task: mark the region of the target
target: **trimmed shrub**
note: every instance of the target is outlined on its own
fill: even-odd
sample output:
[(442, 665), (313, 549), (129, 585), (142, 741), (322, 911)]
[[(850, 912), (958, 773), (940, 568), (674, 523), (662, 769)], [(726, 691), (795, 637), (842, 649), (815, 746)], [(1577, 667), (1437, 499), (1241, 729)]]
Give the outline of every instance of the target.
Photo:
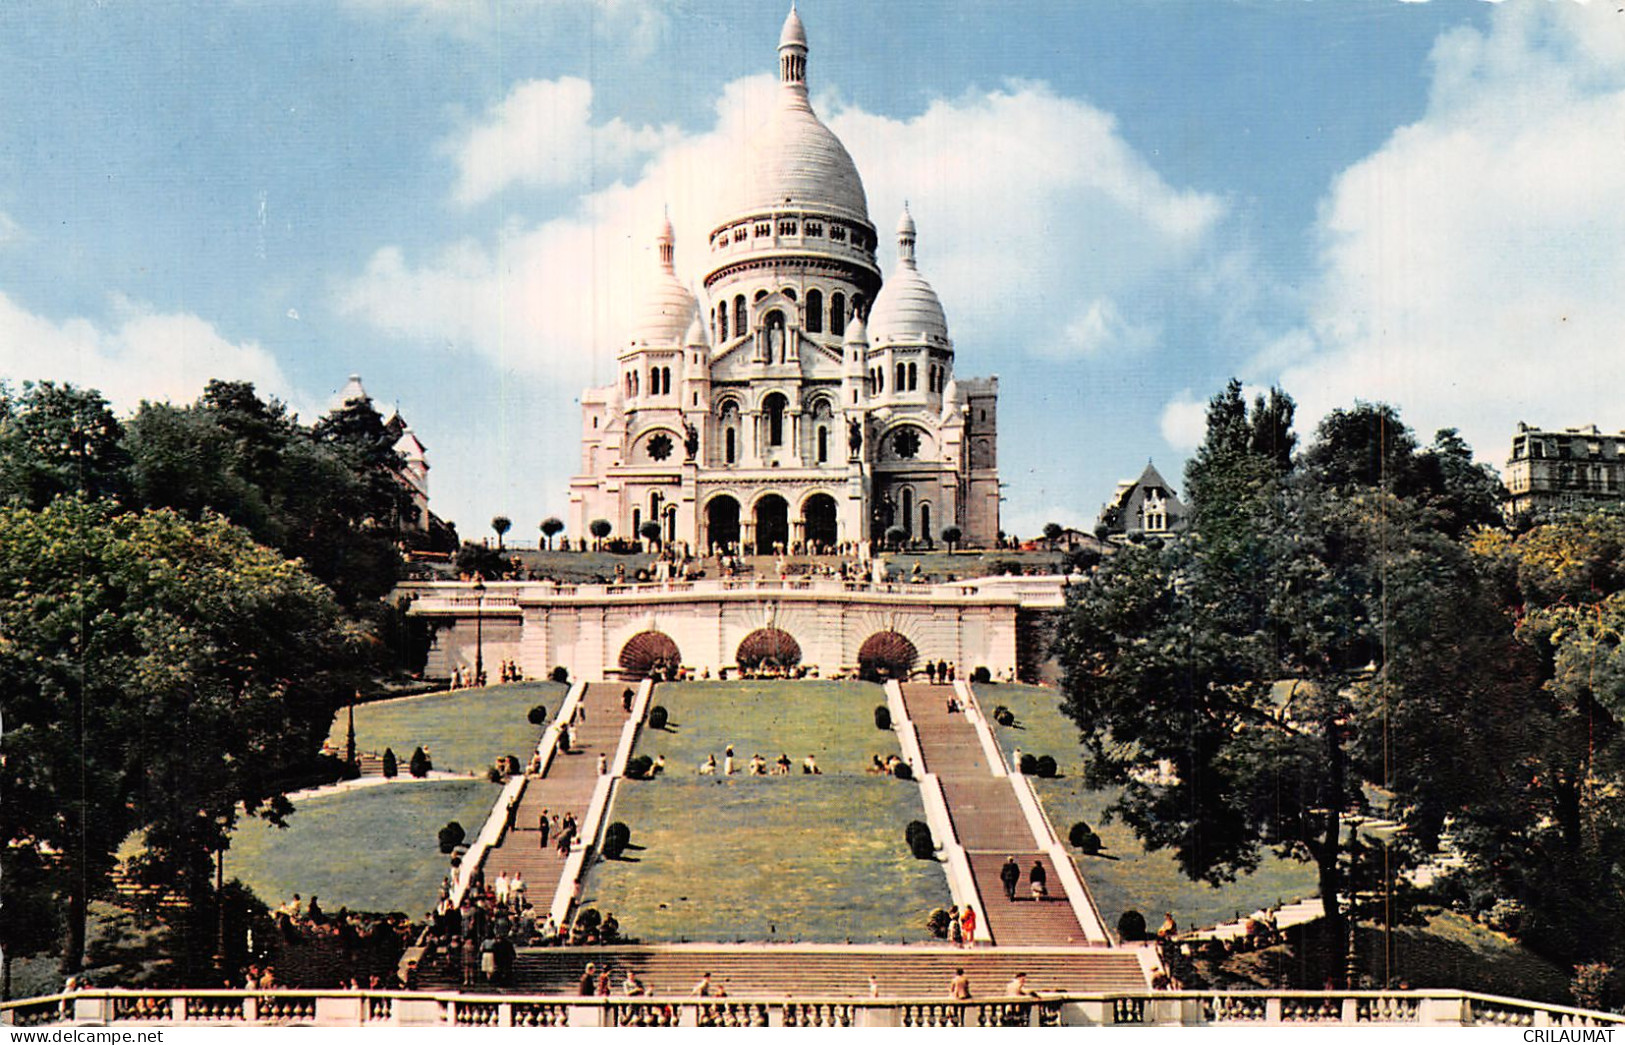
[(399, 769), (397, 757), (391, 748), (386, 748), (382, 758), (382, 773), (385, 778), (395, 778), (398, 774)]
[(985, 666), (979, 666), (972, 672), (971, 682), (974, 684), (989, 685), (993, 682), (990, 670)]
[(905, 830), (905, 838), (912, 854), (915, 858), (925, 860), (935, 860), (935, 847), (929, 827), (923, 821), (910, 821)]
[(1126, 910), (1120, 917), (1117, 924), (1118, 935), (1121, 941), (1125, 943), (1138, 942), (1147, 939), (1147, 927), (1145, 919), (1137, 910)]
[(945, 909), (937, 908), (932, 911), (927, 920), (927, 927), (933, 936), (939, 939), (947, 939), (949, 931), (949, 914)]
[(993, 717), (996, 724), (1005, 727), (1010, 727), (1014, 725), (1015, 717), (1012, 711), (1006, 706), (1002, 705), (998, 705), (993, 712)]
[(545, 706), (539, 704), (530, 709), (527, 715), (527, 721), (533, 725), (543, 725), (547, 720), (548, 716), (548, 712)]
[(647, 779), (653, 765), (653, 761), (648, 755), (637, 755), (629, 760), (626, 767), (625, 776), (634, 779)]
[(898, 779), (903, 780), (910, 780), (914, 779), (914, 772), (911, 766), (905, 762), (898, 762), (893, 769), (893, 776)]
[(1069, 841), (1072, 846), (1087, 855), (1097, 855), (1103, 847), (1102, 841), (1098, 835), (1090, 826), (1083, 822), (1076, 822), (1069, 831)]
[(648, 716), (648, 723), (651, 729), (665, 729), (668, 722), (668, 711), (663, 705), (655, 705), (650, 710)]
[(602, 915), (594, 908), (586, 908), (578, 913), (575, 919), (575, 926), (586, 932), (594, 932), (602, 925)]
[(885, 705), (877, 705), (874, 710), (874, 722), (877, 729), (884, 730), (890, 730), (892, 727), (892, 720), (889, 708)]
[(603, 854), (605, 858), (613, 860), (620, 859), (630, 842), (630, 828), (623, 822), (615, 821), (606, 830), (603, 847)]
[(1030, 753), (1023, 753), (1020, 759), (1018, 768), (1023, 775), (1037, 775), (1037, 757)]
[(438, 831), (437, 839), (440, 851), (444, 854), (449, 854), (466, 840), (466, 832), (458, 821), (450, 821)]
[(487, 780), (492, 783), (502, 783), (504, 780), (504, 775), (503, 768), (500, 762), (488, 768), (487, 773)]
[(432, 763), (429, 757), (422, 747), (418, 746), (414, 751), (409, 761), (409, 774), (415, 778), (424, 778), (432, 769)]
[(569, 681), (569, 671), (564, 665), (558, 665), (553, 668), (550, 677), (551, 681), (561, 684), (567, 684)]
[(1035, 764), (1036, 775), (1042, 778), (1053, 778), (1057, 775), (1058, 767), (1054, 757), (1047, 755), (1038, 757)]

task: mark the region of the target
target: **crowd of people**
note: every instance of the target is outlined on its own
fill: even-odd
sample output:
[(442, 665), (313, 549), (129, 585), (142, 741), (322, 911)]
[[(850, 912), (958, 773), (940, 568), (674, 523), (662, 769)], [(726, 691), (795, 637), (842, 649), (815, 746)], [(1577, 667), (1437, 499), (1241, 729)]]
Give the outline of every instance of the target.
[[(782, 752), (778, 758), (770, 762), (757, 752), (742, 766), (736, 763), (734, 749), (731, 745), (726, 748), (723, 760), (719, 763), (714, 753), (708, 755), (698, 768), (698, 776), (731, 776), (741, 772), (751, 776), (776, 776), (792, 774), (792, 762), (787, 753)], [(809, 753), (801, 762), (802, 775), (823, 775), (814, 754)]]

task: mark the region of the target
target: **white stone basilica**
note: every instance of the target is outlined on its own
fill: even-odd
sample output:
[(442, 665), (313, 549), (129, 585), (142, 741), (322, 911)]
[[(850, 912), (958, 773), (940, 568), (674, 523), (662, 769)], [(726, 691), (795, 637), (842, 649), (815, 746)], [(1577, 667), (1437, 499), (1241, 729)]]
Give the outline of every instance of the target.
[(915, 224), (905, 209), (897, 227), (899, 269), (883, 281), (862, 181), (845, 147), (812, 111), (806, 86), (807, 42), (802, 22), (792, 7), (779, 42), (780, 89), (774, 114), (744, 145), (743, 179), (709, 238), (710, 262), (701, 302), (674, 274), (674, 237), (668, 220), (657, 238), (660, 277), (618, 354), (618, 381), (583, 393), (582, 472), (571, 481), (571, 533), (586, 535), (593, 520), (609, 520), (617, 537), (635, 537), (650, 519), (660, 524), (662, 541), (684, 542), (701, 553), (737, 545), (744, 553), (882, 542), (893, 527), (912, 540), (940, 541), (944, 527), (959, 527), (963, 545), (992, 546), (999, 530), (996, 424), (997, 379), (955, 379), (953, 346), (940, 300), (915, 266)]

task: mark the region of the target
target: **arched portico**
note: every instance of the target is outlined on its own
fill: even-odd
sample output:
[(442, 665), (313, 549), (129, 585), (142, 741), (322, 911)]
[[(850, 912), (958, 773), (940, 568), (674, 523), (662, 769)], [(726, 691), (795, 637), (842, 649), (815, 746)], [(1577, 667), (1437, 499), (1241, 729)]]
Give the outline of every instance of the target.
[(814, 492), (802, 502), (800, 527), (803, 531), (799, 538), (809, 547), (833, 548), (839, 542), (838, 508), (836, 500), (828, 493)]
[(912, 641), (894, 629), (875, 633), (865, 640), (857, 653), (861, 677), (871, 680), (907, 679), (918, 659), (918, 652)]
[(754, 630), (740, 642), (736, 652), (736, 661), (740, 667), (755, 670), (763, 668), (788, 669), (800, 664), (802, 654), (799, 643), (789, 634), (781, 629), (769, 627)]
[(758, 498), (754, 506), (755, 536), (755, 553), (760, 554), (774, 554), (789, 547), (790, 542), (788, 505), (783, 497), (775, 493), (767, 493)]
[(671, 675), (681, 663), (680, 651), (674, 640), (663, 632), (649, 630), (634, 635), (623, 645), (618, 659), (623, 679), (642, 679), (655, 672)]
[(725, 549), (740, 542), (740, 504), (733, 496), (726, 494), (717, 494), (706, 503), (706, 533), (704, 542), (707, 547), (714, 549)]

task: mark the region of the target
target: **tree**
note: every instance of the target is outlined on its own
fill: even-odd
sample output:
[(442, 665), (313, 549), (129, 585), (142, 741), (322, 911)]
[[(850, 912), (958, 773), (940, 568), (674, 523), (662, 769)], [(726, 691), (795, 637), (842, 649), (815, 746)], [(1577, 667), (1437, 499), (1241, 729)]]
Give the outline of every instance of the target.
[(382, 775), (386, 778), (395, 778), (398, 774), (398, 759), (392, 748), (387, 747), (382, 757)]
[(960, 527), (952, 525), (943, 528), (941, 532), (941, 538), (947, 545), (951, 554), (954, 551), (956, 546), (961, 539), (963, 534)]
[[(1152, 848), (1169, 848), (1191, 878), (1221, 883), (1256, 867), (1264, 848), (1315, 862), (1331, 940), (1343, 940), (1346, 915), (1344, 815), (1366, 805), (1365, 784), (1388, 787), (1414, 803), (1407, 815), (1435, 831), (1444, 810), (1424, 798), (1452, 773), (1456, 792), (1481, 782), (1483, 768), (1446, 758), (1396, 765), (1384, 740), (1401, 720), (1425, 735), (1461, 730), (1462, 707), (1490, 692), (1509, 652), (1493, 586), (1471, 554), (1444, 529), (1414, 441), (1389, 407), (1362, 405), (1330, 415), (1295, 467), (1280, 457), (1280, 421), (1293, 411), (1285, 395), (1257, 399), (1250, 416), (1234, 382), (1209, 405), (1207, 437), (1187, 471), (1187, 489), (1197, 491), (1186, 540), (1163, 547), (1131, 546), (1101, 565), (1094, 583), (1075, 591), (1056, 645), (1065, 670), (1066, 709), (1084, 732), (1090, 779), (1125, 787), (1114, 811)], [(1172, 782), (1153, 782), (1163, 762), (1174, 767)], [(1467, 745), (1468, 758), (1488, 740), (1482, 729)]]
[(1064, 531), (1063, 527), (1059, 524), (1055, 522), (1050, 522), (1045, 524), (1042, 530), (1042, 534), (1045, 540), (1052, 543), (1059, 540)]
[(565, 530), (565, 524), (559, 518), (550, 516), (542, 521), (539, 528), (544, 536), (547, 548), (551, 551), (551, 542), (554, 537)]
[(502, 515), (496, 515), (491, 521), (491, 527), (498, 539), (498, 551), (503, 550), (503, 540), (506, 533), (511, 529), (512, 523), (510, 518)]
[(74, 972), (83, 961), (87, 899), (106, 879), (118, 847), (133, 830), (145, 829), (148, 863), (185, 893), (200, 897), (210, 888), (212, 855), (225, 846), (239, 809), (278, 822), (291, 810), (283, 791), (289, 772), (315, 755), (352, 680), (359, 651), (329, 592), (300, 569), (217, 517), (193, 523), (170, 511), (118, 513), (113, 505), (60, 497), (42, 510), (0, 509), (0, 690), (6, 693), (6, 731), (0, 740), (6, 800), (0, 807), (0, 831), (18, 847), (57, 853), (50, 879), (64, 917), (63, 967)]
[(496, 549), (484, 544), (464, 542), (457, 555), (455, 562), (459, 575), (476, 575), (487, 581), (501, 579), (509, 575), (514, 568), (514, 563)]
[(89, 499), (120, 498), (126, 493), (128, 457), (121, 445), (122, 428), (99, 392), (51, 382), (27, 383), (19, 397), (0, 384), (0, 502), (41, 508), (58, 496), (77, 494)]
[(593, 537), (600, 548), (604, 540), (608, 538), (613, 531), (612, 525), (608, 520), (596, 519), (589, 524), (589, 532)]
[(660, 544), (661, 534), (661, 525), (657, 520), (651, 519), (643, 522), (640, 526), (638, 532), (643, 539), (655, 545)]

